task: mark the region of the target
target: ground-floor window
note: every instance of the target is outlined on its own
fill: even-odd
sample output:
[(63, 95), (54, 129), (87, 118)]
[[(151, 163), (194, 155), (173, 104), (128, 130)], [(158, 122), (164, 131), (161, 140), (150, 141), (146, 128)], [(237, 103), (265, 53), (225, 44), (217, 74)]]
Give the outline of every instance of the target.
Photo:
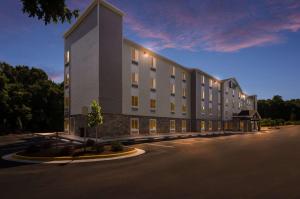
[(221, 125), (222, 125), (221, 121), (218, 121), (218, 131), (222, 130), (221, 129)]
[(228, 122), (226, 122), (228, 121), (224, 122), (224, 129), (227, 130), (228, 130)]
[(170, 132), (175, 132), (175, 131), (176, 127), (175, 129), (176, 125), (175, 120), (170, 120)]
[(131, 118), (130, 125), (130, 130), (132, 134), (138, 134), (139, 132), (139, 119), (137, 118)]
[(209, 121), (209, 131), (212, 131), (212, 121)]
[(201, 121), (200, 123), (200, 127), (201, 131), (205, 131), (205, 121)]
[(186, 120), (182, 120), (182, 126), (181, 124), (182, 128), (182, 132), (186, 132)]
[(156, 119), (150, 119), (149, 122), (149, 129), (150, 133), (156, 133), (157, 127)]
[(69, 119), (67, 118), (65, 118), (64, 123), (64, 131), (68, 133), (69, 131)]
[(243, 131), (244, 129), (244, 121), (240, 121), (240, 131)]

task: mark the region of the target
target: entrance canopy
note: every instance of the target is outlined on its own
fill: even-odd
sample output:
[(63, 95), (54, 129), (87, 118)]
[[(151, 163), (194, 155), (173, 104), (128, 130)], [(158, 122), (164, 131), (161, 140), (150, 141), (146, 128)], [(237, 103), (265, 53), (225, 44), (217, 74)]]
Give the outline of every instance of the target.
[(261, 117), (259, 113), (255, 110), (243, 110), (238, 114), (233, 116), (233, 118), (236, 118), (242, 120), (246, 120), (257, 121), (261, 120)]

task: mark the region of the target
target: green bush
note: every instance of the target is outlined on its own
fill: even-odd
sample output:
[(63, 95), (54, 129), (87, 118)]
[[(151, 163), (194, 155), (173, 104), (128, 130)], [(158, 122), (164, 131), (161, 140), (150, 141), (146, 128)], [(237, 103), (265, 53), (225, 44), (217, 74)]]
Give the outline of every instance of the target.
[(105, 146), (102, 144), (96, 144), (93, 148), (97, 153), (101, 153), (105, 151)]
[(62, 148), (61, 149), (59, 153), (59, 155), (63, 156), (67, 156), (72, 155), (73, 151), (73, 147), (69, 146), (66, 146)]
[(124, 148), (122, 144), (118, 141), (115, 141), (111, 143), (111, 151), (115, 152), (122, 151), (123, 151)]
[(38, 147), (36, 144), (32, 144), (28, 146), (25, 151), (27, 152), (25, 153), (35, 153), (40, 151), (39, 145)]
[(86, 142), (86, 146), (89, 147), (91, 147), (95, 145), (95, 141), (91, 139), (88, 139)]

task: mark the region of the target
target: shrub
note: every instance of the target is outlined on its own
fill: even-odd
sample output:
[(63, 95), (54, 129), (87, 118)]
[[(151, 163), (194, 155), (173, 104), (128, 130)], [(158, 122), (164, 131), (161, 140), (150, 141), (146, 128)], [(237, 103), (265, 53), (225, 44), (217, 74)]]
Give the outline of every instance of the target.
[(41, 146), (42, 149), (48, 149), (52, 147), (52, 142), (48, 141), (49, 142), (44, 142)]
[(40, 149), (36, 144), (33, 144), (29, 145), (26, 149), (26, 153), (35, 153), (40, 151)]
[(73, 151), (73, 147), (69, 146), (66, 146), (62, 148), (61, 149), (59, 153), (59, 155), (63, 156), (67, 156), (71, 155)]
[(124, 148), (122, 144), (118, 141), (115, 141), (111, 143), (111, 151), (115, 152), (119, 151), (123, 151), (123, 147)]
[(86, 146), (89, 147), (91, 147), (95, 145), (95, 141), (91, 139), (88, 139), (86, 142)]
[(105, 151), (105, 146), (102, 144), (96, 144), (93, 148), (97, 153), (101, 153)]

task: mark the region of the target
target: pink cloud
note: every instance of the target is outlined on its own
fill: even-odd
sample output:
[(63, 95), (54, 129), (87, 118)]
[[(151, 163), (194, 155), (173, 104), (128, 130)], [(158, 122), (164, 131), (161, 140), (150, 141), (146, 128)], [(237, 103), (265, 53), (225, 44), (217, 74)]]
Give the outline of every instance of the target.
[(151, 1), (143, 1), (133, 2), (125, 0), (121, 2), (127, 5), (122, 9), (128, 14), (125, 15), (126, 27), (126, 33), (133, 37), (137, 36), (146, 44), (152, 48), (158, 50), (169, 48), (183, 49), (187, 50), (196, 51), (201, 50), (223, 52), (235, 52), (247, 48), (276, 44), (284, 41), (284, 34), (287, 32), (296, 32), (300, 30), (300, 3), (296, 1), (274, 0), (268, 0), (255, 2), (243, 0), (232, 0), (232, 2), (226, 4), (221, 1), (199, 1), (191, 0), (185, 1), (177, 0), (179, 1), (164, 0), (159, 3), (155, 0)]

